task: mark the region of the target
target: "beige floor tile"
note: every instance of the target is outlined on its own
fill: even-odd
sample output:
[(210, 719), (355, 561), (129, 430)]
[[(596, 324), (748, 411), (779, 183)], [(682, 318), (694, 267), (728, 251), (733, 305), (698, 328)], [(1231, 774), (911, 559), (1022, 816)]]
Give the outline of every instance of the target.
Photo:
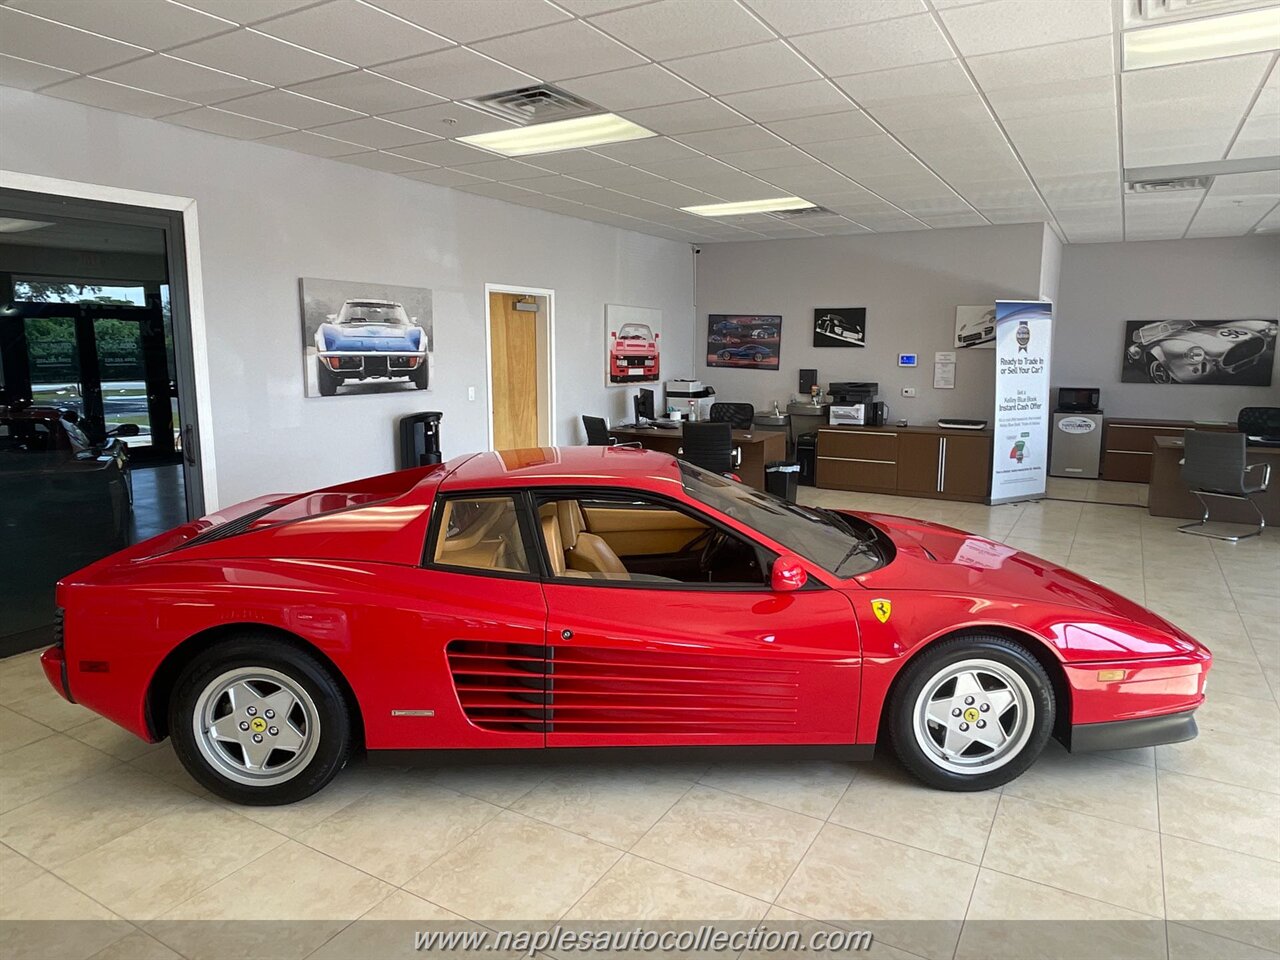
[[(765, 929), (787, 933), (794, 931), (801, 936), (800, 949), (761, 949), (744, 951), (738, 960), (811, 960), (810, 938), (819, 931), (828, 937), (842, 928), (803, 916), (775, 905), (767, 913), (761, 926)], [(849, 956), (871, 960), (919, 960), (919, 955), (894, 947), (877, 938), (875, 929), (869, 928), (865, 931), (843, 930), (846, 935), (861, 932), (869, 933), (872, 938), (868, 949), (858, 948), (856, 953), (849, 947)], [(837, 955), (840, 951), (832, 949), (829, 955)]]
[(130, 767), (160, 779), (194, 796), (216, 803), (225, 803), (222, 799), (213, 794), (192, 778), (176, 756), (171, 742), (166, 741), (159, 750), (151, 751), (128, 763)]
[(303, 800), (291, 804), (276, 806), (252, 806), (235, 804), (229, 801), (220, 801), (226, 808), (275, 831), (296, 839), (317, 825), (375, 790), (382, 788), (394, 789), (396, 778), (402, 776), (399, 772), (363, 764), (346, 767), (322, 790)]
[(95, 717), (87, 722), (67, 729), (65, 734), (122, 761), (129, 761), (137, 759), (153, 751), (166, 749), (166, 744), (150, 744), (103, 717)]
[(1230, 939), (1272, 948), (1280, 941), (1280, 921), (1277, 917), (1277, 893), (1280, 889), (1280, 863), (1166, 835), (1162, 843), (1168, 919)]
[(580, 765), (554, 771), (540, 784), (513, 803), (510, 808), (525, 815), (619, 848), (628, 849), (650, 829), (692, 785), (692, 781), (654, 769), (609, 765), (597, 768)]
[[(1167, 932), (1169, 960), (1257, 960), (1277, 960), (1280, 953), (1232, 940), (1199, 929), (1169, 922)], [(1280, 950), (1280, 938), (1274, 944)]]
[(980, 872), (969, 907), (956, 956), (957, 960), (1022, 960), (1029, 957), (1068, 960), (1087, 957), (1093, 960), (1166, 960), (1164, 921), (1048, 886), (984, 869)]
[(1153, 916), (1162, 916), (1160, 838), (1157, 833), (1132, 827), (1117, 828), (1115, 823), (1048, 805), (1006, 796), (1001, 800), (982, 866)]
[(55, 698), (58, 697), (50, 685), (39, 662), (39, 650), (3, 659), (0, 663), (0, 703), (9, 708), (16, 703), (45, 695)]
[[(1219, 732), (1235, 733), (1255, 739), (1274, 741), (1280, 734), (1280, 709), (1276, 703), (1214, 691), (1210, 685), (1203, 705), (1196, 711), (1196, 720), (1202, 734), (1213, 734)], [(1212, 684), (1212, 667), (1208, 683)]]
[(1122, 750), (1100, 751), (1095, 752), (1091, 756), (1150, 767), (1155, 765), (1155, 747), (1143, 747)]
[(1258, 739), (1219, 728), (1202, 731), (1196, 739), (1184, 743), (1165, 745), (1156, 748), (1160, 770), (1200, 777), (1273, 793), (1280, 793), (1280, 741)]
[(1158, 830), (1156, 775), (1153, 768), (1101, 758), (1088, 754), (1069, 754), (1055, 741), (1051, 741), (1032, 768), (1004, 787), (1004, 795), (1054, 805), (1077, 812), (1152, 830)]
[(1016, 549), (1021, 552), (1050, 563), (1064, 566), (1068, 564), (1070, 549), (1069, 540), (1057, 541), (1051, 541), (1040, 538), (1010, 536), (1003, 539), (1005, 544)]
[(5, 753), (3, 760), (3, 777), (0, 781), (0, 812), (8, 811), (119, 765), (119, 761), (99, 751), (58, 733)]
[(0, 755), (53, 734), (54, 730), (4, 707), (0, 707)]
[(84, 854), (192, 801), (191, 796), (155, 778), (122, 766), (91, 777), (0, 815), (0, 840), (42, 866), (52, 868)]
[(745, 921), (761, 919), (769, 908), (769, 904), (713, 883), (690, 876), (659, 864), (625, 854), (562, 919), (580, 926), (597, 921), (692, 921), (709, 922), (734, 920)]
[(466, 918), (483, 922), (553, 920), (563, 915), (622, 855), (618, 850), (542, 822), (504, 811), (404, 885), (405, 889)]
[(180, 955), (153, 937), (139, 930), (135, 930), (109, 946), (94, 954), (90, 960), (184, 960)]
[(56, 868), (56, 874), (129, 920), (148, 921), (283, 843), (286, 838), (212, 804), (196, 800), (177, 809)]
[(845, 928), (870, 929), (885, 943), (928, 957), (951, 957), (978, 870), (977, 866), (827, 823), (776, 901), (782, 908)]
[(1210, 674), (1212, 684), (1211, 689), (1213, 695), (1224, 693), (1231, 695), (1265, 700), (1273, 702), (1275, 699), (1261, 667), (1256, 661), (1231, 660), (1216, 656)]
[(876, 761), (861, 772), (830, 816), (831, 822), (936, 853), (977, 864), (981, 861), (998, 803), (998, 791), (975, 792), (962, 795), (927, 788), (887, 761)]
[(477, 764), (453, 765), (436, 768), (424, 768), (423, 773), (427, 774), (437, 785), (477, 798), (498, 806), (508, 807), (539, 784), (551, 773), (551, 769), (540, 764)]
[[(307, 959), (309, 960), (380, 960), (393, 958), (404, 960), (426, 956), (446, 956), (462, 958), (477, 956), (474, 951), (444, 951), (424, 952), (414, 948), (415, 935), (424, 931), (470, 931), (485, 932), (484, 928), (403, 890), (397, 890), (347, 927)], [(485, 955), (504, 959), (509, 955), (496, 951), (485, 951)]]
[(750, 762), (716, 764), (700, 778), (703, 784), (725, 791), (754, 799), (813, 817), (824, 819), (829, 815), (859, 770), (850, 763), (818, 761), (797, 761), (780, 763)]
[(408, 775), (396, 782), (386, 784), (344, 807), (297, 837), (303, 843), (397, 886), (404, 883), (499, 813), (499, 808), (473, 797), (465, 796)]
[(10, 709), (55, 730), (64, 731), (84, 723), (92, 719), (94, 715), (84, 707), (64, 700), (45, 682), (46, 689), (30, 697), (7, 704)]
[[(1257, 856), (1280, 861), (1280, 795), (1161, 770), (1159, 774), (1159, 800), (1161, 829), (1164, 833)], [(1277, 890), (1277, 914), (1280, 919), (1280, 890)]]
[(699, 785), (692, 788), (632, 849), (633, 853), (761, 899), (773, 901), (822, 825), (822, 821), (748, 798)]

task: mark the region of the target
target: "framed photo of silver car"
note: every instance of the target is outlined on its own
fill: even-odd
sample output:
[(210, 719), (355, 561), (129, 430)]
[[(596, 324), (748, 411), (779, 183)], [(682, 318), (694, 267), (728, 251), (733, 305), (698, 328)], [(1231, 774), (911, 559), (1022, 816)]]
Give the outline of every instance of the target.
[(731, 315), (711, 314), (708, 318), (708, 326), (706, 363), (708, 367), (778, 370), (780, 365), (780, 347), (783, 318), (779, 315)]
[(1121, 380), (1130, 383), (1174, 384), (1206, 384), (1267, 387), (1272, 384), (1278, 325), (1276, 320), (1248, 319), (1244, 320), (1193, 320), (1129, 321), (1125, 323)]
[(337, 397), (429, 390), (433, 379), (432, 291), (424, 288), (310, 278), (300, 278), (304, 372), (304, 392), (307, 397)]
[(983, 305), (979, 306), (956, 306), (954, 347), (959, 348), (972, 348), (995, 349), (996, 310), (994, 305)]
[(865, 347), (866, 325), (866, 308), (814, 308), (814, 320), (813, 347), (848, 347), (861, 348)]

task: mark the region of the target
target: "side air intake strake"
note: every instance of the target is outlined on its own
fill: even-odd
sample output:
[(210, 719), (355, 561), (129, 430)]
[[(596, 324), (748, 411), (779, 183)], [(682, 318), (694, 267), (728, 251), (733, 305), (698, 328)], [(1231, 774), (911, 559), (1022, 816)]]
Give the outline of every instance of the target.
[(274, 503), (221, 524), (208, 528), (184, 543), (180, 544), (176, 549), (183, 549), (236, 536), (246, 531), (256, 521), (268, 514), (280, 508), (280, 503)]
[(449, 665), (464, 713), (471, 722), (485, 730), (612, 734), (695, 733), (700, 734), (784, 730), (795, 726), (797, 711), (798, 671), (786, 664), (763, 666), (728, 657), (582, 647), (541, 649), (521, 644), (454, 640), (447, 647)]
[(538, 84), (460, 101), (467, 105), (500, 118), (523, 126), (547, 122), (564, 120), (604, 113), (603, 108), (567, 91), (549, 84)]

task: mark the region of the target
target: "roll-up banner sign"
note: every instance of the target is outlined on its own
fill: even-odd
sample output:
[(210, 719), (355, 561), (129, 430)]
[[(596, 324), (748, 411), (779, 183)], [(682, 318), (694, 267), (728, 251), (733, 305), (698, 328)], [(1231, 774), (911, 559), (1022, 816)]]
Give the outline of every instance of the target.
[(996, 378), (994, 423), (994, 445), (991, 493), (991, 504), (1044, 497), (1046, 490), (1050, 417), (1050, 357), (1052, 341), (1052, 303), (1043, 301), (996, 301)]

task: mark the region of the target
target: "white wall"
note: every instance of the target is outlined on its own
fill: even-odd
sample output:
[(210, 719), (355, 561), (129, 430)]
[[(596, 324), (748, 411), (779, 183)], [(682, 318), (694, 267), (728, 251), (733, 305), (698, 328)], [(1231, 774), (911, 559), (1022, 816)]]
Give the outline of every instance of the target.
[(1280, 405), (1280, 370), (1274, 370), (1272, 387), (1126, 384), (1120, 382), (1125, 322), (1131, 320), (1192, 319), (1276, 319), (1280, 308), (1280, 236), (1069, 245), (1064, 249), (1053, 356), (1054, 386), (1100, 386), (1103, 406), (1108, 416), (1232, 420), (1243, 405)]
[[(484, 326), (486, 282), (555, 289), (558, 443), (580, 443), (580, 413), (622, 418), (630, 391), (604, 387), (604, 304), (610, 302), (659, 308), (664, 312), (663, 365), (667, 377), (693, 374), (692, 264), (689, 246), (258, 144), (239, 141), (0, 87), (0, 169), (191, 198), (197, 200), (208, 334), (218, 498), (224, 504), (271, 491), (299, 490), (394, 468), (394, 421), (405, 413), (435, 408), (445, 413), (442, 433), (446, 457), (485, 447), (487, 416)], [(429, 393), (306, 399), (303, 395), (298, 278), (305, 276), (430, 287), (434, 295), (436, 385)], [(476, 387), (477, 402), (467, 402), (467, 386)]]
[[(991, 418), (994, 394), (994, 350), (959, 350), (955, 390), (933, 389), (933, 353), (953, 350), (956, 305), (991, 304), (998, 298), (1037, 298), (1040, 292), (1046, 230), (1038, 223), (884, 234), (702, 245), (697, 264), (698, 376), (715, 387), (720, 400), (753, 402), (758, 410), (769, 409), (775, 400), (783, 404), (796, 392), (799, 368), (817, 368), (821, 385), (838, 380), (878, 381), (893, 420), (906, 416), (912, 424), (929, 423), (944, 415), (982, 419)], [(780, 371), (710, 368), (705, 366), (706, 318), (711, 313), (781, 314), (784, 318)], [(813, 348), (813, 312), (816, 307), (867, 307), (866, 348)], [(918, 352), (921, 366), (913, 370), (896, 366), (898, 353)], [(918, 396), (908, 400), (899, 393), (904, 386), (915, 386)]]

